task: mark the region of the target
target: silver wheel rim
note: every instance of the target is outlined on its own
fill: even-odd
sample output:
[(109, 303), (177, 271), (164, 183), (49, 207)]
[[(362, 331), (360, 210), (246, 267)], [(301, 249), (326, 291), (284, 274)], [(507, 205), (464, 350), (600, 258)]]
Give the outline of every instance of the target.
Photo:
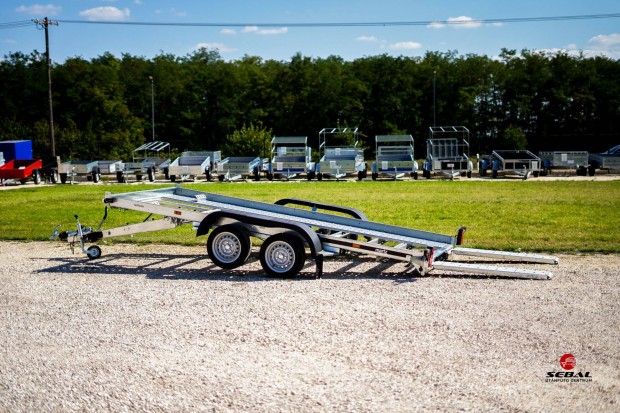
[(213, 242), (213, 253), (220, 262), (227, 263), (231, 263), (240, 257), (241, 251), (241, 243), (239, 239), (231, 233), (224, 232), (217, 235)]
[(278, 273), (283, 273), (291, 269), (295, 263), (295, 253), (292, 247), (288, 243), (282, 242), (274, 242), (268, 246), (265, 252), (265, 260), (270, 269)]

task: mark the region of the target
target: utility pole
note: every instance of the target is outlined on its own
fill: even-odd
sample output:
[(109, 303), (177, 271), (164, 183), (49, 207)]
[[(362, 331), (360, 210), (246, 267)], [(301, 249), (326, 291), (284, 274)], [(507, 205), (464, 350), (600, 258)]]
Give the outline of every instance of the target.
[(49, 115), (49, 134), (51, 149), (51, 156), (54, 160), (56, 156), (55, 149), (54, 129), (53, 114), (52, 87), (51, 68), (51, 63), (49, 45), (49, 34), (48, 29), (49, 25), (53, 25), (57, 26), (59, 25), (58, 21), (51, 21), (46, 17), (43, 19), (36, 19), (32, 21), (38, 26), (36, 27), (43, 27), (45, 32), (46, 57), (48, 80), (48, 93)]

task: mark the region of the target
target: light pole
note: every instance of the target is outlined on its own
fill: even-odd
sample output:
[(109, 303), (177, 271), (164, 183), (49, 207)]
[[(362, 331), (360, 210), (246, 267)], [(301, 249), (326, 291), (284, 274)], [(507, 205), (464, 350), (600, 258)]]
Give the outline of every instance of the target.
[(152, 141), (155, 141), (155, 118), (154, 97), (154, 80), (153, 76), (149, 76), (149, 78), (151, 82), (151, 105), (152, 135)]
[(435, 128), (436, 124), (436, 71), (433, 71), (433, 125)]

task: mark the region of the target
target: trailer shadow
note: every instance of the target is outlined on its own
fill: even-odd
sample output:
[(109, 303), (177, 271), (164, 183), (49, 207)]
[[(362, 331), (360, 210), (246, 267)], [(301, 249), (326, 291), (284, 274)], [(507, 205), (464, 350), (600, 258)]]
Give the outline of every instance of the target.
[[(154, 280), (185, 280), (250, 281), (268, 281), (276, 279), (266, 275), (259, 262), (257, 253), (253, 253), (246, 264), (236, 269), (230, 270), (222, 269), (214, 265), (207, 256), (195, 255), (147, 253), (143, 254), (129, 253), (116, 253), (104, 255), (94, 261), (81, 256), (77, 257), (44, 259), (52, 265), (36, 271), (41, 274), (68, 274), (139, 275)], [(416, 277), (416, 272), (400, 263), (381, 261), (366, 257), (327, 259), (322, 278), (338, 280), (357, 279), (382, 279), (398, 282), (412, 282)], [(309, 260), (298, 275), (290, 280), (294, 281), (315, 280), (315, 261)]]

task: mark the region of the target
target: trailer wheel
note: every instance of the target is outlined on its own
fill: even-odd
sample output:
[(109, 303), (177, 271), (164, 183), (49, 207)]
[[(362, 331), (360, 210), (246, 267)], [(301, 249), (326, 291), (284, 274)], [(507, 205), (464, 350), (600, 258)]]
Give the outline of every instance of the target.
[(492, 170), (492, 174), (491, 175), (492, 179), (496, 179), (498, 175), (498, 171), (496, 170)]
[(170, 176), (170, 181), (173, 182), (177, 181), (176, 180), (176, 176), (174, 175), (170, 175), (169, 178)]
[(303, 242), (297, 234), (289, 231), (271, 236), (265, 240), (260, 249), (260, 261), (263, 268), (269, 276), (286, 278), (296, 275), (304, 265), (306, 258)]
[(38, 169), (33, 172), (33, 180), (36, 185), (37, 185), (41, 183), (41, 176), (40, 169), (39, 171)]
[(247, 260), (251, 251), (251, 244), (249, 236), (240, 225), (231, 224), (218, 227), (210, 233), (207, 243), (207, 249), (209, 256), (214, 264), (223, 269), (234, 269), (244, 264)]
[(61, 173), (60, 176), (60, 180), (62, 184), (65, 184), (67, 180), (67, 173)]
[(318, 173), (317, 178), (318, 181), (322, 181), (323, 177), (323, 174), (322, 173)]
[(51, 183), (56, 184), (59, 180), (58, 171), (55, 169), (51, 169), (50, 172), (50, 179)]
[(154, 182), (155, 178), (155, 172), (154, 167), (150, 167), (152, 168), (148, 168), (147, 173), (148, 179), (150, 182)]
[(592, 165), (588, 167), (588, 176), (594, 176), (595, 174), (596, 167)]
[(136, 176), (136, 180), (138, 181), (142, 181), (143, 177), (143, 175), (141, 174), (137, 174)]
[(91, 174), (92, 176), (92, 180), (94, 183), (98, 183), (99, 182), (101, 177), (99, 168), (98, 167), (94, 167)]
[(413, 176), (412, 174), (414, 180), (418, 180), (418, 172), (413, 172)]
[(378, 173), (374, 172), (372, 172), (371, 175), (371, 179), (374, 181), (376, 181), (378, 177)]
[(89, 259), (96, 259), (101, 257), (102, 253), (101, 248), (98, 246), (94, 245), (94, 246), (89, 247), (86, 252), (87, 255)]

